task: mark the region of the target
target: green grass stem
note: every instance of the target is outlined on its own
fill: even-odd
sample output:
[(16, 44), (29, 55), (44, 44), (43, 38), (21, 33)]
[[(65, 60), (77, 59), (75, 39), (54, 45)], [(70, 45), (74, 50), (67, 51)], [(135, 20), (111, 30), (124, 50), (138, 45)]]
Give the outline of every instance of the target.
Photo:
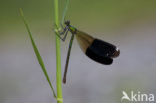
[[(58, 32), (54, 32), (57, 33), (59, 34), (57, 34), (56, 36), (55, 34), (56, 46), (56, 80), (57, 94), (57, 103), (63, 103), (62, 88), (62, 77), (61, 74), (62, 76), (61, 67), (61, 59), (60, 44), (60, 39), (57, 35), (58, 35), (60, 34)], [(54, 14), (55, 20), (54, 18), (55, 22), (55, 30), (58, 30), (56, 29), (60, 28), (59, 14), (58, 1), (59, 0), (54, 0)]]

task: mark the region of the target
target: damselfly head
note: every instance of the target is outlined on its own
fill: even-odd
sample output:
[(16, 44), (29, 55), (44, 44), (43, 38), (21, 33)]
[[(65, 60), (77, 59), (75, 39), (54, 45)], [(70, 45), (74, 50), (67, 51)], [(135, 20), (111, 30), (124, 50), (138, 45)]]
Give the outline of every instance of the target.
[(70, 21), (68, 19), (66, 22), (65, 20), (65, 25), (68, 26), (70, 25)]

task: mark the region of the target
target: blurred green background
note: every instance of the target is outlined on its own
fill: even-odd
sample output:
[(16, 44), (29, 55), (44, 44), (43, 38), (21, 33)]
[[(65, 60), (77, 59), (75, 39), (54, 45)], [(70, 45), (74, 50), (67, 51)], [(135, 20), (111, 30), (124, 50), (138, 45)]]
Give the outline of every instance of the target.
[[(66, 18), (66, 20), (70, 20), (72, 25), (83, 31), (88, 33), (93, 36), (112, 43), (118, 46), (121, 51), (120, 57), (114, 60), (114, 63), (110, 66), (101, 65), (91, 60), (82, 53), (75, 39), (70, 60), (67, 82), (67, 84), (63, 86), (63, 91), (64, 103), (121, 103), (122, 92), (123, 90), (129, 93), (132, 91), (144, 93), (151, 93), (156, 94), (156, 84), (155, 80), (156, 64), (156, 60), (155, 56), (156, 50), (156, 1), (154, 0), (71, 0)], [(55, 40), (53, 14), (53, 0), (0, 0), (0, 103), (55, 103), (55, 102), (48, 84), (37, 61), (30, 42), (27, 32), (19, 14), (19, 8), (23, 8), (24, 13), (28, 22), (33, 35), (44, 61), (53, 84), (55, 86)], [(70, 37), (69, 35), (65, 43), (61, 43), (62, 61), (62, 72), (64, 68), (68, 44)], [(60, 12), (62, 12), (65, 0), (60, 0)]]

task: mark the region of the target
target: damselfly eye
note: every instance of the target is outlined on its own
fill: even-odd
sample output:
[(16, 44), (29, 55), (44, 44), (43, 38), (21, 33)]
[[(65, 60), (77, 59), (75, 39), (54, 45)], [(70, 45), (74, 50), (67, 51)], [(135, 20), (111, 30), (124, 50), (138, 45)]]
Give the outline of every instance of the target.
[(66, 22), (65, 20), (65, 25), (69, 26), (70, 25), (70, 21), (68, 19)]

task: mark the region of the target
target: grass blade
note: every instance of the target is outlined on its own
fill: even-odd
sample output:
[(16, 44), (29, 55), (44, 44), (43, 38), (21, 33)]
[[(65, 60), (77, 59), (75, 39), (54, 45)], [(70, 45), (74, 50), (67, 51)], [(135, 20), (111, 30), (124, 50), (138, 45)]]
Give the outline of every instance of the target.
[(65, 18), (69, 4), (69, 1), (71, 0), (66, 0), (66, 2), (63, 12), (61, 23), (63, 26)]
[(37, 59), (39, 63), (46, 78), (50, 86), (53, 93), (53, 95), (56, 99), (56, 95), (53, 87), (51, 83), (47, 72), (43, 61), (41, 56), (40, 55), (40, 54), (35, 43), (33, 39), (32, 34), (30, 31), (29, 27), (25, 19), (22, 9), (20, 7), (20, 14), (22, 18), (24, 23), (29, 35), (33, 48), (36, 55)]

